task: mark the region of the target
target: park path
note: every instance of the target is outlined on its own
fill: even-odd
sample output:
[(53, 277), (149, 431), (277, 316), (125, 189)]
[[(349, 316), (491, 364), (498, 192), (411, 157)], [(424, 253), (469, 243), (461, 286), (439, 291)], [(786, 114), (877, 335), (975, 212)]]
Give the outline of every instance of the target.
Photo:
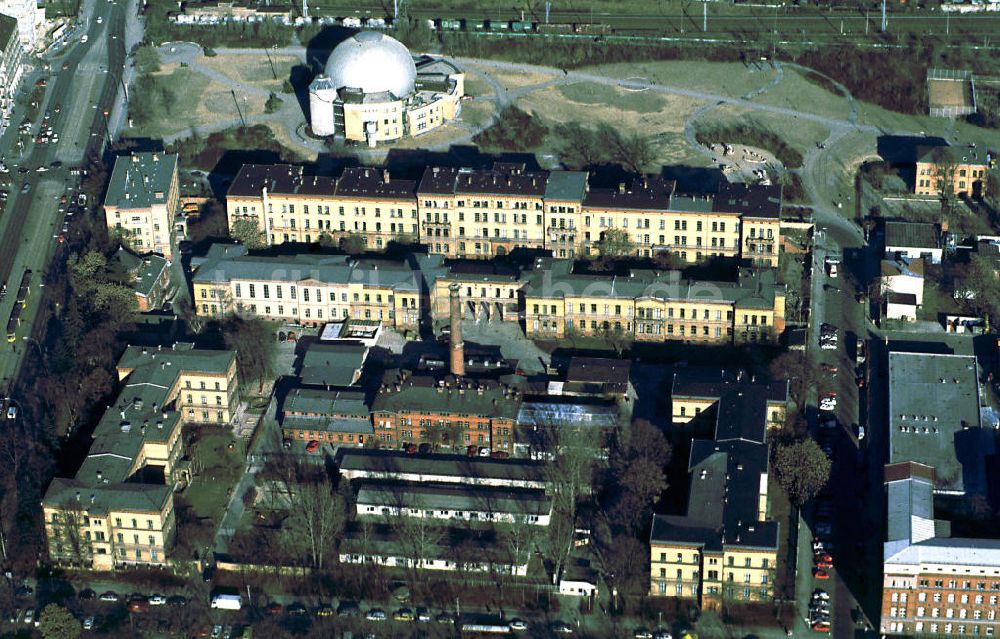
[[(836, 203), (841, 194), (832, 192), (823, 172), (829, 169), (832, 146), (860, 142), (859, 137), (907, 131), (889, 131), (859, 122), (856, 101), (843, 85), (820, 73), (797, 64), (777, 62), (773, 63), (774, 75), (767, 84), (738, 97), (655, 82), (640, 78), (617, 79), (581, 70), (559, 69), (540, 65), (461, 57), (453, 59), (467, 74), (479, 78), (491, 88), (492, 94), (473, 98), (473, 103), (489, 103), (492, 107), (488, 118), (476, 126), (457, 120), (454, 125), (463, 132), (443, 142), (425, 146), (429, 151), (447, 151), (451, 146), (469, 144), (476, 134), (495, 123), (498, 113), (521, 97), (548, 88), (583, 82), (695, 99), (705, 103), (685, 120), (684, 135), (690, 147), (710, 160), (717, 156), (696, 140), (696, 122), (718, 106), (726, 105), (788, 117), (792, 121), (813, 122), (827, 127), (830, 132), (824, 143), (805, 151), (802, 168), (796, 170), (802, 176), (808, 201), (805, 207), (819, 213), (832, 224), (839, 225)], [(848, 101), (849, 111), (846, 119), (833, 118), (797, 109), (756, 102), (756, 98), (780, 84), (787, 69), (815, 73), (826, 78)], [(283, 102), (281, 109), (272, 114), (254, 114), (245, 118), (247, 124), (275, 124), (283, 128), (295, 150), (310, 156), (330, 151), (325, 142), (305, 136), (305, 118), (298, 99), (293, 93), (277, 93)], [(163, 62), (184, 62), (193, 70), (239, 93), (267, 96), (268, 91), (231, 78), (201, 63), (202, 47), (192, 43), (175, 42), (162, 45), (159, 49)], [(164, 137), (165, 143), (171, 143), (196, 133), (203, 136), (241, 124), (239, 117), (178, 131)], [(542, 81), (508, 89), (491, 74), (490, 70), (516, 74), (540, 74), (546, 78)], [(361, 161), (383, 162), (390, 148), (381, 147), (376, 149), (354, 148)], [(307, 63), (307, 50), (300, 45), (268, 50), (272, 55), (289, 56)], [(261, 57), (262, 48), (220, 48), (215, 51), (221, 55)]]

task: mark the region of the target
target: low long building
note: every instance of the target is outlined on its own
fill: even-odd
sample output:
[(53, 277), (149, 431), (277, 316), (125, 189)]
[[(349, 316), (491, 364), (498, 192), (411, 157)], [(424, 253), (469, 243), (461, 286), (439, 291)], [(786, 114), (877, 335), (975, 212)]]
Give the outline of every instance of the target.
[(427, 529), (420, 535), (421, 541), (416, 544), (391, 532), (376, 532), (368, 535), (358, 531), (350, 531), (342, 538), (339, 550), (339, 561), (345, 564), (371, 564), (381, 566), (430, 570), (457, 571), (464, 573), (479, 573), (496, 571), (515, 576), (526, 576), (531, 555), (526, 549), (515, 556), (504, 548), (491, 536), (481, 537), (468, 536), (459, 540), (446, 538), (435, 529)]
[(336, 461), (341, 475), (352, 481), (360, 479), (373, 480), (389, 480), (422, 483), (426, 482), (480, 486), (493, 486), (513, 488), (546, 489), (549, 485), (544, 462), (519, 459), (496, 459), (458, 455), (424, 454), (411, 455), (401, 451), (374, 449), (342, 449), (338, 451)]
[(342, 319), (376, 321), (398, 330), (418, 329), (421, 316), (421, 286), (419, 273), (404, 263), (375, 260), (359, 260), (344, 256), (301, 254), (284, 257), (248, 255), (244, 246), (214, 245), (192, 276), (195, 310), (200, 317), (220, 317), (237, 310), (270, 320), (315, 326)]
[(745, 602), (770, 602), (774, 595), (774, 579), (778, 558), (779, 523), (770, 519), (768, 511), (768, 447), (766, 431), (766, 397), (750, 384), (740, 392), (737, 388), (718, 399), (713, 440), (697, 439), (693, 441), (688, 465), (690, 488), (687, 510), (685, 515), (655, 515), (650, 535), (650, 595), (693, 600), (702, 608), (719, 608), (724, 601)]
[(227, 425), (233, 416), (239, 398), (235, 351), (205, 351), (179, 344), (171, 349), (128, 348), (116, 366), (122, 387), (117, 398), (96, 426), (88, 455), (73, 479), (54, 478), (41, 502), (50, 559), (58, 564), (97, 570), (108, 570), (128, 566), (166, 566), (176, 523), (173, 497), (175, 488), (190, 480), (190, 470), (181, 459), (183, 451), (182, 425), (188, 423)]
[(668, 252), (687, 262), (699, 262), (717, 257), (736, 257), (763, 266), (777, 266), (780, 234), (781, 187), (722, 183), (716, 192), (694, 195), (679, 193), (675, 182), (651, 175), (609, 188), (590, 185), (586, 172), (528, 170), (523, 164), (497, 163), (489, 168), (428, 167), (419, 181), (400, 179), (374, 168), (348, 168), (338, 177), (307, 175), (302, 168), (289, 165), (245, 165), (233, 181), (226, 198), (230, 229), (239, 220), (250, 220), (261, 230), (267, 243), (314, 242), (326, 233), (335, 239), (359, 234), (370, 248), (381, 248), (394, 240), (416, 240), (426, 245), (431, 253), (454, 257), (491, 258), (519, 248), (549, 249), (556, 258), (572, 258), (595, 254), (600, 241), (611, 230), (623, 231), (639, 257)]
[(478, 486), (465, 486), (452, 483), (429, 484), (425, 483), (418, 484), (390, 481), (368, 481), (360, 484), (356, 497), (356, 514), (360, 517), (393, 518), (402, 517), (416, 517), (463, 524), (480, 522), (543, 526), (548, 526), (552, 518), (553, 500), (541, 490)]

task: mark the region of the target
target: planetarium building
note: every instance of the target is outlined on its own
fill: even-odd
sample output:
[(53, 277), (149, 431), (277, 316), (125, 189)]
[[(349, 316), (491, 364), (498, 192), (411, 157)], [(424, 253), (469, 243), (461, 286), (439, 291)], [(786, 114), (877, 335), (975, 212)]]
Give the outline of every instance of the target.
[(460, 110), (460, 102), (464, 94), (464, 74), (449, 62), (427, 56), (412, 56), (405, 46), (396, 40), (379, 32), (368, 31), (359, 33), (339, 44), (331, 53), (323, 74), (315, 78), (309, 87), (310, 126), (315, 136), (342, 136), (346, 139), (375, 145), (425, 133), (456, 117)]

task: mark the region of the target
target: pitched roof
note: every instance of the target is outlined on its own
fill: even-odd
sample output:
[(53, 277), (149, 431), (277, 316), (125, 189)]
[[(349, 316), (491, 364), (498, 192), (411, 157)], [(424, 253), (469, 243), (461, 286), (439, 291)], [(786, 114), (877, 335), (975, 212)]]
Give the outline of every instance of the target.
[(356, 382), (368, 354), (368, 347), (356, 342), (336, 343), (315, 342), (310, 344), (302, 360), (299, 376), (302, 383), (306, 385), (335, 386), (350, 386)]
[(442, 379), (431, 375), (417, 374), (399, 375), (398, 371), (389, 371), (373, 403), (373, 412), (419, 412), (433, 414), (467, 415), (488, 418), (499, 418), (516, 419), (521, 396), (510, 385), (491, 379), (457, 379), (449, 377)]
[(120, 247), (115, 256), (134, 279), (132, 287), (139, 296), (149, 297), (168, 266), (167, 260), (161, 256), (155, 254), (151, 254), (141, 257), (135, 255), (123, 247)]
[(484, 486), (467, 486), (459, 484), (418, 484), (394, 481), (366, 481), (359, 484), (356, 501), (358, 505), (395, 508), (486, 512), (496, 514), (510, 514), (526, 516), (543, 516), (552, 513), (552, 498), (542, 490)]
[(935, 225), (927, 223), (901, 222), (885, 222), (885, 244), (887, 248), (895, 247), (936, 249), (941, 247), (939, 235)]
[(336, 457), (338, 467), (342, 472), (359, 471), (377, 474), (380, 478), (393, 479), (409, 474), (417, 474), (437, 478), (432, 481), (444, 481), (455, 480), (461, 483), (475, 483), (479, 480), (501, 480), (527, 482), (538, 484), (547, 484), (546, 462), (526, 459), (498, 459), (479, 457), (469, 457), (462, 455), (422, 454), (410, 455), (403, 451), (380, 449), (350, 449), (340, 448)]

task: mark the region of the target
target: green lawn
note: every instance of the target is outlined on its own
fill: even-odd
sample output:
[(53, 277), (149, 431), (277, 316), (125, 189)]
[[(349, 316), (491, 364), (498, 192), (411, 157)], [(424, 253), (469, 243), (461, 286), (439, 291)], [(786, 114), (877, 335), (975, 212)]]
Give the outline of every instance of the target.
[(661, 111), (664, 107), (665, 103), (664, 99), (654, 93), (646, 91), (628, 91), (602, 84), (585, 82), (559, 86), (558, 90), (565, 98), (578, 103), (607, 105), (621, 110), (639, 113), (653, 113)]
[(198, 431), (199, 439), (193, 444), (191, 456), (196, 469), (200, 469), (184, 494), (198, 517), (210, 517), (217, 526), (229, 498), (228, 493), (240, 476), (241, 469), (245, 462), (245, 455), (241, 446), (242, 442), (237, 441), (235, 450), (229, 450), (228, 445), (234, 441), (231, 433), (227, 430), (211, 428), (204, 428)]

